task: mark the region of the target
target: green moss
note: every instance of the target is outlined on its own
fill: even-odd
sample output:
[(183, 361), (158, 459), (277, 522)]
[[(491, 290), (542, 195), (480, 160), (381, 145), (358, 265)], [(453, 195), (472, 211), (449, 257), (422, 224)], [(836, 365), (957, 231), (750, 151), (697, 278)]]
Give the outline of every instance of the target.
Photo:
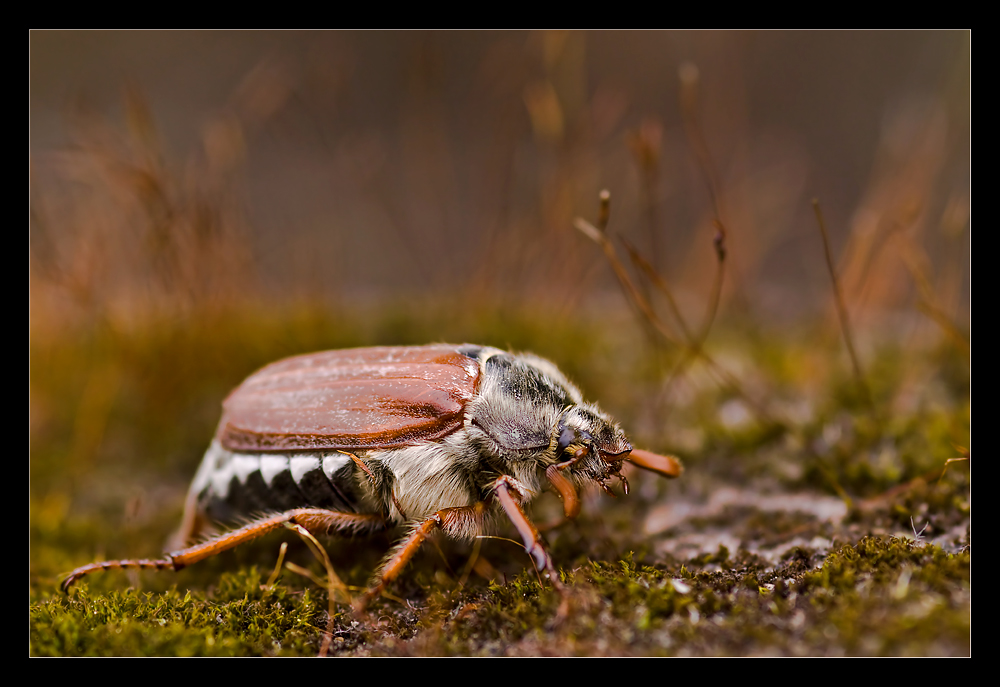
[(91, 595), (84, 586), (69, 596), (54, 596), (31, 605), (31, 646), (33, 655), (149, 655), (200, 656), (308, 655), (319, 651), (317, 624), (325, 615), (309, 590), (293, 593), (280, 586), (263, 588), (258, 573), (252, 570), (234, 575), (223, 575), (216, 590), (207, 596), (174, 589), (160, 593), (138, 592), (132, 589)]
[[(330, 625), (329, 654), (350, 655), (962, 655), (970, 653), (969, 462), (952, 463), (942, 480), (939, 469), (969, 443), (970, 404), (954, 366), (934, 373), (940, 352), (881, 355), (870, 366), (879, 415), (869, 414), (851, 394), (851, 377), (821, 369), (841, 353), (792, 339), (759, 337), (724, 361), (732, 369), (750, 370), (741, 378), (771, 414), (719, 421), (719, 408), (737, 398), (695, 366), (681, 381), (686, 402), (659, 395), (672, 361), (599, 339), (585, 322), (553, 326), (553, 317), (496, 313), (455, 323), (443, 307), (437, 318), (399, 311), (372, 318), (300, 305), (275, 316), (243, 309), (197, 317), (180, 329), (171, 323), (153, 323), (129, 333), (97, 329), (72, 339), (32, 340), (29, 601), (30, 653), (40, 656), (95, 655), (318, 655)], [(281, 540), (291, 543), (289, 559), (322, 575), (321, 569), (293, 535), (282, 532), (177, 573), (110, 573), (90, 576), (67, 596), (57, 590), (61, 577), (78, 565), (102, 558), (156, 556), (179, 518), (187, 483), (215, 427), (220, 399), (251, 370), (278, 357), (303, 351), (375, 343), (418, 343), (433, 340), (466, 340), (537, 351), (553, 358), (653, 449), (681, 446), (688, 473), (676, 483), (634, 473), (629, 497), (588, 499), (580, 519), (544, 533), (569, 591), (570, 613), (560, 618), (561, 597), (535, 573), (519, 545), (485, 539), (482, 554), (500, 573), (499, 580), (463, 579), (471, 547), (446, 543), (422, 552), (364, 618), (338, 606), (330, 623), (326, 590), (286, 570), (274, 585), (266, 586)], [(843, 521), (800, 510), (779, 510), (746, 501), (690, 515), (666, 531), (646, 529), (657, 513), (676, 504), (704, 504), (720, 488), (779, 495), (791, 492), (837, 497), (852, 505)], [(386, 536), (330, 544), (334, 566), (349, 584), (362, 587), (393, 541)], [(533, 503), (538, 523), (558, 518), (561, 505), (554, 499)], [(677, 540), (704, 538), (695, 553), (672, 547)], [(727, 546), (708, 535), (723, 532)]]

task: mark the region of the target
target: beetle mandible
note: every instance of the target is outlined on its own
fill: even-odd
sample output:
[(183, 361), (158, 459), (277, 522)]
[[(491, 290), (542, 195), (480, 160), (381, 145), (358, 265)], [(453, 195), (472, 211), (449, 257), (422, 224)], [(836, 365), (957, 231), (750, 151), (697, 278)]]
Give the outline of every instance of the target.
[[(579, 488), (595, 483), (611, 494), (607, 481), (618, 477), (627, 495), (628, 485), (620, 471), (625, 461), (667, 477), (678, 477), (683, 469), (677, 459), (633, 448), (620, 426), (595, 405), (585, 402), (580, 391), (551, 362), (529, 353), (512, 354), (488, 346), (435, 344), (426, 346), (345, 349), (296, 356), (270, 364), (250, 376), (224, 400), (221, 422), (190, 487), (176, 549), (160, 559), (106, 561), (78, 567), (63, 581), (63, 590), (88, 573), (115, 568), (179, 569), (293, 523), (315, 534), (371, 533), (406, 523), (408, 531), (387, 557), (356, 606), (362, 609), (391, 583), (435, 529), (465, 541), (481, 535), (501, 512), (511, 520), (534, 562), (566, 600), (566, 591), (539, 533), (522, 507), (549, 486), (561, 496), (566, 517), (574, 518), (580, 511)], [(188, 546), (215, 523), (232, 523), (256, 516), (249, 524)]]

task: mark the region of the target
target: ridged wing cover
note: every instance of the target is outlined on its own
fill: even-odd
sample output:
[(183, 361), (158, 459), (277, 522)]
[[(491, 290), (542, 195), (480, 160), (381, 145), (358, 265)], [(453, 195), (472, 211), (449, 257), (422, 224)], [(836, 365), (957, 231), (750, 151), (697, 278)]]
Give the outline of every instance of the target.
[(265, 452), (398, 447), (445, 436), (462, 427), (465, 406), (476, 393), (480, 373), (477, 361), (461, 353), (455, 345), (432, 345), (417, 347), (378, 347), (328, 351), (287, 358), (266, 366), (246, 379), (223, 403), (224, 412), (215, 436), (224, 447), (233, 452)]

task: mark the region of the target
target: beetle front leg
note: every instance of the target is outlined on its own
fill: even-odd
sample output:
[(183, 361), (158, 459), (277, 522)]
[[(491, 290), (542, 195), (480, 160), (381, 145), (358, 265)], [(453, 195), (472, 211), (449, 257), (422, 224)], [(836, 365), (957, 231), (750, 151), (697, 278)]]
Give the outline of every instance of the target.
[(495, 495), (521, 536), (528, 554), (532, 556), (538, 569), (544, 571), (551, 583), (561, 595), (562, 599), (558, 613), (561, 618), (567, 616), (569, 599), (568, 590), (562, 582), (549, 554), (545, 548), (543, 541), (536, 527), (527, 516), (516, 499), (511, 495), (512, 491), (524, 498), (516, 480), (507, 476), (502, 476), (494, 483)]
[(546, 476), (563, 501), (565, 518), (574, 519), (579, 515), (580, 507), (580, 501), (578, 493), (571, 481), (562, 475), (562, 471), (574, 465), (588, 453), (589, 449), (582, 447), (576, 451), (569, 460), (549, 466), (546, 470)]

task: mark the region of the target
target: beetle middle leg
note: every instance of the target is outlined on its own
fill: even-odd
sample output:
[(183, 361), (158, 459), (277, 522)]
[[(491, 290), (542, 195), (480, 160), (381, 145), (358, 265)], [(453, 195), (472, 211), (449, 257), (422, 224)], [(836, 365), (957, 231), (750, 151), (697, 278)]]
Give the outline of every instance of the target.
[(363, 612), (369, 603), (380, 595), (385, 588), (395, 580), (423, 543), (436, 528), (452, 536), (461, 537), (480, 532), (483, 528), (488, 505), (482, 501), (470, 506), (446, 508), (436, 512), (413, 528), (409, 535), (398, 544), (378, 574), (378, 581), (371, 586), (354, 606), (357, 611)]
[[(357, 611), (363, 612), (369, 603), (381, 593), (400, 573), (433, 530), (439, 529), (450, 535), (459, 537), (481, 531), (488, 508), (487, 503), (481, 501), (471, 506), (448, 508), (438, 511), (415, 526), (411, 532), (397, 547), (378, 575), (378, 581), (370, 587), (354, 606)], [(568, 614), (569, 602), (568, 591), (559, 578), (558, 573), (544, 545), (537, 529), (518, 503), (524, 497), (523, 488), (513, 477), (501, 476), (493, 485), (496, 497), (523, 539), (526, 550), (534, 559), (539, 569), (543, 570), (562, 598), (558, 614), (562, 619)], [(516, 500), (512, 492), (517, 494)]]
[(258, 538), (290, 523), (299, 524), (314, 534), (355, 533), (375, 531), (386, 527), (385, 519), (378, 515), (346, 513), (324, 509), (306, 508), (292, 510), (258, 519), (238, 529), (222, 534), (190, 547), (168, 553), (164, 559), (118, 560), (95, 563), (79, 567), (70, 573), (61, 585), (64, 591), (85, 575), (101, 570), (135, 568), (139, 569), (178, 570), (235, 547)]

